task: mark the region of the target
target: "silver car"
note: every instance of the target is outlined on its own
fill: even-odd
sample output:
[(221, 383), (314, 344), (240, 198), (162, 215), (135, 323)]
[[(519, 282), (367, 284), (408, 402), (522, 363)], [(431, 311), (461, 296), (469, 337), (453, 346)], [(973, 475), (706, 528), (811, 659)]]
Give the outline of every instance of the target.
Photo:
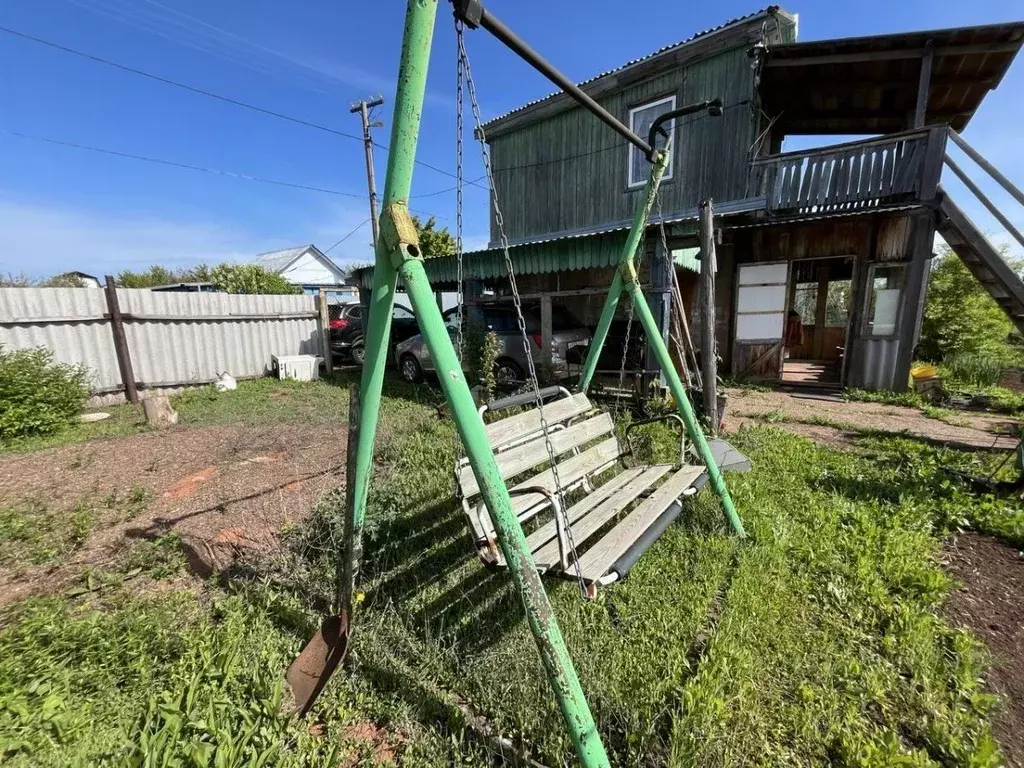
[[(500, 347), (495, 368), (495, 377), (498, 385), (504, 388), (512, 387), (526, 380), (527, 364), (514, 307), (506, 304), (479, 304), (464, 307), (464, 324), (477, 323), (496, 334)], [(552, 374), (557, 379), (565, 378), (582, 363), (592, 338), (592, 333), (563, 307), (552, 306), (552, 335), (551, 344)], [(402, 378), (409, 382), (419, 382), (426, 372), (434, 372), (434, 366), (421, 335), (416, 335), (396, 345), (395, 360)], [(542, 358), (541, 351), (540, 311), (537, 305), (524, 304), (523, 313), (533, 360), (539, 372)], [(454, 344), (456, 338), (458, 318), (457, 307), (443, 313), (445, 325)]]

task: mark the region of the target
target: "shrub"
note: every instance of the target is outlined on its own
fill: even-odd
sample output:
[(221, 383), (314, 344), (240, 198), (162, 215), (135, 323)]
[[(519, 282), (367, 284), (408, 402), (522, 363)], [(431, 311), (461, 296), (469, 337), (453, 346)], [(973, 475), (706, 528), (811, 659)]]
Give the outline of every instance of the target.
[(225, 263), (213, 268), (209, 272), (210, 279), (220, 291), (238, 294), (296, 294), (301, 290), (290, 283), (278, 274), (267, 270), (257, 265), (245, 264), (234, 265)]
[(962, 353), (948, 355), (943, 362), (943, 366), (953, 383), (979, 387), (990, 387), (998, 385), (1005, 365), (1005, 361), (987, 356)]
[(84, 367), (54, 363), (52, 350), (42, 347), (7, 351), (0, 348), (0, 439), (6, 440), (23, 436), (48, 434), (58, 431), (68, 425), (80, 412), (89, 394), (87, 371)]
[(479, 384), (482, 388), (485, 402), (493, 399), (496, 391), (495, 367), (501, 347), (495, 331), (487, 331), (480, 323), (467, 323), (464, 337), (464, 357), (468, 380), (471, 386)]

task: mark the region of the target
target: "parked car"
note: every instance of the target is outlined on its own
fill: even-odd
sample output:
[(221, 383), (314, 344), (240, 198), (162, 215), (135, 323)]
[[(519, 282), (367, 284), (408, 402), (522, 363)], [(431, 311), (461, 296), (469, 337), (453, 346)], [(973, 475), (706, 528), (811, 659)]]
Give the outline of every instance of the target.
[[(357, 365), (362, 365), (365, 357), (364, 338), (363, 308), (358, 302), (331, 306), (329, 310), (330, 322), (330, 337), (329, 341), (332, 354), (343, 359), (349, 359)], [(401, 305), (395, 304), (392, 314), (390, 342), (391, 348), (419, 332), (417, 321), (412, 311)]]
[[(516, 314), (512, 306), (505, 304), (477, 304), (464, 307), (466, 325), (475, 322), (497, 335), (500, 346), (495, 368), (495, 376), (499, 387), (511, 387), (525, 380), (528, 364), (523, 347)], [(569, 366), (581, 364), (592, 337), (591, 332), (563, 307), (553, 306), (551, 352), (553, 374), (556, 379), (569, 376)], [(411, 382), (421, 381), (424, 372), (434, 372), (434, 366), (422, 337), (417, 335), (395, 346), (395, 361), (404, 380)], [(538, 370), (542, 362), (540, 309), (538, 304), (524, 304), (523, 312), (532, 357)], [(453, 344), (457, 336), (458, 308), (452, 308), (442, 314)]]

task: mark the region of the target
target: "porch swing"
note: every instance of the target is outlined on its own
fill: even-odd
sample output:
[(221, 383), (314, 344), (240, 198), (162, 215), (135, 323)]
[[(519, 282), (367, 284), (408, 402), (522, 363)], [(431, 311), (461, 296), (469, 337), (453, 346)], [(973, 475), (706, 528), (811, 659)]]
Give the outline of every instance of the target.
[[(722, 114), (717, 99), (666, 112), (653, 121), (646, 141), (619, 121), (516, 36), (476, 0), (454, 0), (458, 53), (458, 97), (457, 252), (460, 314), (457, 346), (450, 339), (424, 268), (415, 227), (407, 208), (438, 0), (408, 0), (365, 344), (366, 355), (358, 394), (354, 389), (350, 417), (344, 548), (337, 577), (337, 614), (329, 616), (287, 671), (298, 712), (307, 712), (348, 650), (354, 586), (361, 555), (361, 541), (387, 355), (391, 313), (399, 279), (403, 282), (452, 414), (459, 443), (455, 471), (458, 491), (478, 555), (487, 565), (509, 571), (577, 755), (586, 768), (610, 765), (540, 576), (544, 573), (575, 580), (586, 597), (623, 576), (680, 512), (682, 500), (710, 482), (735, 533), (745, 535), (720, 472), (638, 282), (635, 258), (669, 160), (670, 147), (656, 148), (655, 139), (665, 122), (692, 113)], [(528, 369), (530, 391), (476, 408), (461, 366), (462, 277), (463, 87), (467, 88), (492, 194), (495, 186), (464, 40), (464, 27), (485, 29), (643, 153), (651, 163), (651, 174), (641, 196), (575, 393), (560, 387), (540, 388), (498, 200), (491, 198)], [(622, 293), (631, 298), (627, 338), (635, 311), (667, 381), (679, 413), (664, 417), (680, 427), (680, 452), (675, 464), (632, 464), (628, 430), (624, 447), (615, 436), (613, 416), (594, 407), (586, 395)], [(485, 425), (483, 415), (526, 405), (533, 407)], [(507, 482), (519, 477), (529, 478), (509, 488)], [(521, 526), (537, 524), (528, 537)], [(552, 517), (543, 523), (538, 516), (548, 511)], [(627, 339), (620, 376), (625, 372)], [(623, 470), (609, 477), (618, 464)]]

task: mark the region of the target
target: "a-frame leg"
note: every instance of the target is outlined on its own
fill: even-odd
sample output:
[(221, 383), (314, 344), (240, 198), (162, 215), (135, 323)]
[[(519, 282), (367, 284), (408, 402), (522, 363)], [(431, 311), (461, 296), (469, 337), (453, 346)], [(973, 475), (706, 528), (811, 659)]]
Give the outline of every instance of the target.
[(484, 425), (476, 408), (423, 267), (417, 235), (407, 208), (421, 116), (437, 0), (409, 0), (407, 10), (379, 237), (376, 253), (361, 391), (363, 423), (359, 436), (351, 527), (359, 534), (364, 517), (388, 346), (394, 295), (399, 275), (411, 301), (463, 444), (496, 528), (497, 536), (576, 752), (585, 768), (603, 768), (610, 765), (566, 646), (486, 436)]

